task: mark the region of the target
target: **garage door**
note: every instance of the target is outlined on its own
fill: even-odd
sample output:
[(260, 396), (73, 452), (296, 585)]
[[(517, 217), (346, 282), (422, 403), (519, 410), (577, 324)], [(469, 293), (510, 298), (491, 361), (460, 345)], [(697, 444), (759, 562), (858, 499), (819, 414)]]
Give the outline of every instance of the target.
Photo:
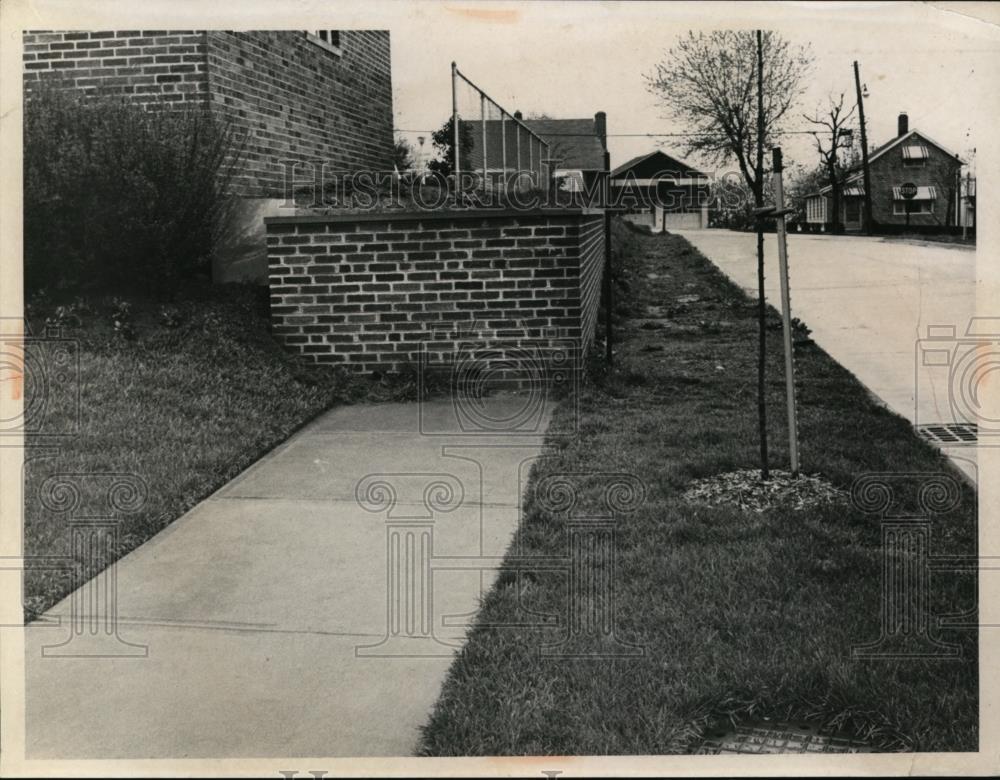
[(675, 229), (698, 229), (702, 227), (700, 212), (689, 212), (687, 213), (666, 213), (664, 216), (664, 226), (666, 230)]

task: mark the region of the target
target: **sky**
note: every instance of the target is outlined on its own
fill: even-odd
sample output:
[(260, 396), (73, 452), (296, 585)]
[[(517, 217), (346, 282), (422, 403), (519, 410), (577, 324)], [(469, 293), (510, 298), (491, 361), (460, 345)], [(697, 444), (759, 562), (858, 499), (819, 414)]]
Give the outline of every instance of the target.
[[(682, 147), (676, 138), (627, 137), (631, 134), (682, 132), (685, 128), (670, 121), (659, 99), (648, 91), (643, 78), (686, 30), (763, 27), (777, 31), (794, 44), (809, 44), (816, 62), (799, 107), (786, 124), (793, 129), (810, 128), (801, 114), (814, 112), (830, 94), (845, 92), (850, 105), (854, 104), (853, 60), (857, 59), (869, 93), (865, 105), (869, 144), (875, 146), (895, 137), (898, 112), (907, 111), (911, 125), (965, 158), (995, 122), (988, 114), (1000, 73), (1000, 36), (998, 28), (956, 12), (916, 3), (783, 3), (547, 2), (386, 2), (379, 0), (344, 13), (345, 26), (388, 28), (391, 33), (395, 126), (411, 142), (441, 126), (451, 107), (450, 68), (451, 61), (506, 109), (560, 118), (589, 117), (601, 109), (607, 113), (612, 166), (658, 148), (681, 157)], [(818, 161), (809, 136), (785, 136), (781, 144), (788, 162), (812, 166)]]

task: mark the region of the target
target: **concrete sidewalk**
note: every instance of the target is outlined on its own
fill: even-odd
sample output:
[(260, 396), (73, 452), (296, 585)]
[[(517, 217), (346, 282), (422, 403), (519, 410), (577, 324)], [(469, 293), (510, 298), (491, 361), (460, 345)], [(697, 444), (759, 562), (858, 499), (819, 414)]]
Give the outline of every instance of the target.
[[(538, 458), (551, 409), (541, 404), (536, 425), (526, 435), (504, 435), (502, 420), (516, 418), (526, 399), (514, 396), (486, 401), (481, 418), (495, 421), (484, 434), (459, 423), (452, 402), (343, 407), (321, 417), (113, 567), (117, 578), (117, 635), (70, 636), (71, 596), (45, 614), (54, 625), (34, 624), (26, 631), (26, 729), (28, 758), (118, 758), (408, 755), (412, 752), (453, 657), (518, 523), (522, 490), (533, 462)], [(430, 557), (472, 561), (472, 568), (430, 570)], [(86, 607), (85, 621), (99, 608)]]

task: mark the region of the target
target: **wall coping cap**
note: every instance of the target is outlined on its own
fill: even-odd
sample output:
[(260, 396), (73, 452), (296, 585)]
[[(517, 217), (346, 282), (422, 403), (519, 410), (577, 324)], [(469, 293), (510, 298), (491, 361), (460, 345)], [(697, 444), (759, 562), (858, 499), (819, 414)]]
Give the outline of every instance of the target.
[(340, 223), (344, 224), (370, 222), (384, 222), (417, 220), (422, 221), (464, 219), (480, 219), (521, 217), (525, 218), (599, 215), (604, 213), (604, 209), (592, 208), (563, 208), (526, 210), (508, 209), (460, 209), (419, 211), (411, 210), (284, 216), (264, 217), (264, 225), (273, 224)]

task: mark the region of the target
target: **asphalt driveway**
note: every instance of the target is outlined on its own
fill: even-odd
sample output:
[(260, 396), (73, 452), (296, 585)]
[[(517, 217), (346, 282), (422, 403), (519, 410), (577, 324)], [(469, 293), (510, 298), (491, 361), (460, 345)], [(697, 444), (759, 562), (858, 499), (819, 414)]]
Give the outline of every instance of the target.
[[(897, 413), (917, 424), (960, 422), (972, 388), (958, 386), (951, 378), (953, 370), (941, 357), (950, 352), (952, 366), (969, 348), (960, 343), (976, 310), (976, 252), (972, 248), (926, 242), (852, 236), (792, 235), (788, 243), (792, 313), (811, 327), (814, 340)], [(692, 230), (679, 232), (732, 279), (756, 299), (755, 234), (721, 230)], [(775, 234), (765, 236), (766, 292), (770, 303), (780, 309), (778, 266)], [(976, 480), (976, 454), (974, 445), (946, 446), (945, 451), (965, 473)], [(927, 340), (929, 331), (938, 336), (932, 345), (939, 357), (929, 366), (924, 364), (921, 340)]]

